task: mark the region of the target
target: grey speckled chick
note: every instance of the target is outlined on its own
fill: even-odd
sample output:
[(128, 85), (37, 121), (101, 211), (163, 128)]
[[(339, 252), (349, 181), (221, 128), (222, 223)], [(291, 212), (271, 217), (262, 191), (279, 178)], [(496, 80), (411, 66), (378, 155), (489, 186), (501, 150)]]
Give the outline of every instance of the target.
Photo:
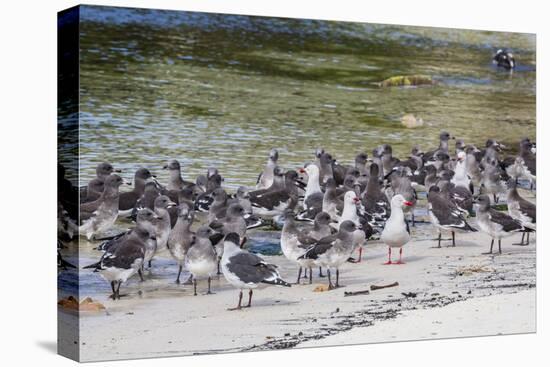
[(159, 219), (156, 226), (155, 231), (157, 242), (157, 247), (153, 254), (146, 254), (146, 261), (150, 269), (151, 266), (151, 260), (155, 254), (166, 249), (167, 244), (171, 229), (170, 215), (167, 209), (171, 207), (176, 205), (176, 203), (172, 202), (168, 196), (162, 195), (155, 199), (154, 206), (154, 210)]
[(96, 200), (92, 202), (86, 203), (80, 205), (80, 215), (81, 225), (79, 228), (80, 233), (91, 239), (95, 234), (103, 232), (112, 227), (118, 216), (119, 198), (119, 187), (123, 184), (123, 179), (119, 176), (115, 174), (108, 176), (105, 180), (104, 189), (100, 197)]
[(197, 231), (186, 256), (186, 267), (192, 275), (195, 297), (197, 294), (197, 281), (202, 278), (206, 277), (208, 282), (208, 289), (207, 294), (212, 294), (211, 289), (211, 277), (216, 274), (218, 262), (218, 256), (209, 238), (213, 233), (212, 229), (206, 226), (202, 226)]
[(180, 278), (182, 270), (188, 250), (194, 237), (194, 235), (190, 228), (193, 222), (194, 214), (193, 210), (187, 204), (180, 204), (178, 207), (178, 216), (177, 221), (170, 233), (167, 246), (172, 256), (178, 264), (179, 268), (176, 283), (180, 285)]

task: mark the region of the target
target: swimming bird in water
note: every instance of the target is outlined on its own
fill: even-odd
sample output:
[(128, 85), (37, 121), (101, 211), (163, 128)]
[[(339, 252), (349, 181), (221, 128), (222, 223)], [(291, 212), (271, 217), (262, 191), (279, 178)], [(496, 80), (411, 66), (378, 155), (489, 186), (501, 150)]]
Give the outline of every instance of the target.
[(505, 49), (500, 49), (494, 54), (493, 58), (493, 62), (497, 64), (497, 66), (510, 70), (514, 69), (516, 66), (514, 55), (512, 53)]
[[(245, 307), (251, 307), (252, 303), (253, 289), (274, 285), (290, 287), (291, 285), (283, 280), (278, 271), (276, 266), (268, 263), (258, 256), (241, 249), (240, 246), (241, 240), (238, 234), (234, 233), (230, 233), (225, 236), (223, 243), (224, 248), (221, 263), (223, 275), (229, 283), (240, 290), (238, 304), (235, 308), (230, 308), (227, 310), (239, 310)], [(249, 297), (247, 306), (242, 306), (243, 290), (249, 289)]]

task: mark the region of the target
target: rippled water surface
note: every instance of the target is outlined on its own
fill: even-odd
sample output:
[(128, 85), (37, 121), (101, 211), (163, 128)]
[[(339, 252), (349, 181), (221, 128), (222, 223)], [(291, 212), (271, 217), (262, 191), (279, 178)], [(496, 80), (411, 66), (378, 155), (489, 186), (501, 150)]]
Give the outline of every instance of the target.
[[(80, 41), (81, 55), (80, 63), (81, 184), (90, 180), (99, 161), (111, 161), (130, 179), (136, 166), (150, 167), (163, 179), (161, 167), (167, 159), (175, 158), (183, 162), (185, 178), (192, 178), (210, 166), (219, 167), (228, 186), (253, 185), (270, 148), (279, 147), (281, 165), (290, 168), (310, 160), (316, 147), (324, 147), (341, 161), (351, 162), (356, 153), (388, 141), (399, 155), (404, 155), (415, 142), (427, 148), (436, 144), (438, 132), (446, 128), (459, 138), (479, 144), (490, 136), (512, 143), (522, 136), (535, 137), (535, 35), (319, 21), (96, 7), (83, 7), (81, 11)], [(436, 86), (398, 88), (379, 88), (376, 83), (392, 75), (427, 74), (439, 82)], [(492, 54), (503, 46), (514, 51), (519, 67), (512, 73), (497, 69), (491, 62)], [(400, 123), (401, 116), (411, 112), (425, 121), (425, 127), (407, 130)]]

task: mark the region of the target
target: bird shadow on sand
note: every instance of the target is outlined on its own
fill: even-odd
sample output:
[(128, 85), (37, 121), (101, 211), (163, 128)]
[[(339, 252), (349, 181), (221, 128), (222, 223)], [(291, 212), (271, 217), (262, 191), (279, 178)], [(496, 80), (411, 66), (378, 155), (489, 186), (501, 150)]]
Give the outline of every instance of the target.
[(41, 340), (43, 341), (36, 341), (36, 345), (48, 352), (50, 353), (57, 354), (57, 342), (53, 341), (47, 341)]
[(485, 244), (484, 241), (475, 242), (469, 241), (465, 241), (459, 240), (457, 241), (456, 242), (456, 247), (481, 247)]
[(364, 258), (363, 256), (362, 262), (366, 262), (375, 259), (379, 259), (383, 258), (387, 259), (387, 251), (383, 253), (369, 254), (363, 254)]
[[(406, 256), (404, 254), (403, 259), (404, 265), (406, 265), (408, 263), (412, 263), (426, 259), (426, 256), (418, 256), (414, 255)], [(394, 260), (395, 262), (395, 259)]]
[[(298, 301), (284, 300), (272, 298), (263, 298), (256, 301), (254, 298), (252, 301), (252, 308), (274, 307), (276, 306), (285, 305), (295, 305), (301, 303)], [(243, 304), (246, 304), (245, 300), (243, 296)]]

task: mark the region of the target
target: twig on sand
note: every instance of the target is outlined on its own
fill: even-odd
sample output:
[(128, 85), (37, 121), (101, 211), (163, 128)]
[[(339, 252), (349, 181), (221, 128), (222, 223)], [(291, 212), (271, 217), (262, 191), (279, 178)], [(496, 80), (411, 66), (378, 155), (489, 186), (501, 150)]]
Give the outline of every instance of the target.
[(393, 283), (390, 283), (392, 284), (377, 286), (379, 285), (371, 285), (370, 289), (371, 291), (378, 290), (386, 288), (395, 287), (399, 285), (398, 281)]
[(371, 293), (370, 292), (369, 290), (363, 290), (361, 291), (350, 291), (344, 292), (344, 296), (346, 297), (351, 296), (363, 295), (367, 295)]

